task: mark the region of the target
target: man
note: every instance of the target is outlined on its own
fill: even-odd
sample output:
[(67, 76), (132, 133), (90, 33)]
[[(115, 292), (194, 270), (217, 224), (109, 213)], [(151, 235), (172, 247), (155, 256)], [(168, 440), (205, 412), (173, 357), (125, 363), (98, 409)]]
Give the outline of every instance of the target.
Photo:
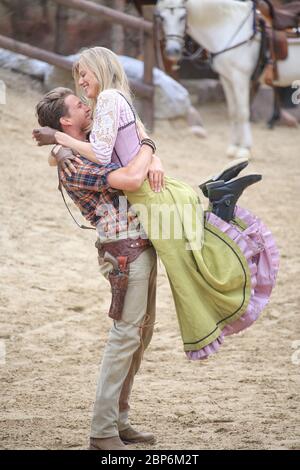
[[(127, 185), (126, 189), (133, 191), (141, 185), (150, 170), (152, 184), (160, 188), (163, 172), (159, 159), (153, 155), (153, 149), (147, 144), (142, 146), (140, 152), (126, 168), (119, 168), (113, 163), (106, 166), (100, 166), (82, 157), (70, 157), (70, 150), (56, 146), (52, 152), (59, 163), (59, 175), (62, 184), (83, 215), (97, 230), (100, 242), (100, 254), (112, 248), (112, 253), (122, 254), (122, 248), (132, 261), (129, 266), (129, 280), (123, 306), (121, 319), (115, 320), (110, 332), (104, 353), (98, 382), (91, 429), (90, 449), (111, 450), (127, 450), (125, 444), (141, 442), (154, 443), (154, 437), (152, 433), (140, 432), (132, 428), (128, 420), (129, 398), (135, 375), (139, 369), (144, 349), (149, 345), (153, 332), (155, 317), (156, 275), (156, 254), (139, 225), (138, 220), (126, 201), (126, 211), (120, 209), (118, 200), (122, 193), (111, 187), (113, 170), (121, 171)], [(38, 121), (41, 126), (48, 126), (66, 133), (77, 139), (87, 140), (87, 130), (91, 125), (91, 113), (89, 107), (85, 105), (69, 89), (57, 88), (44, 96), (37, 106)], [(47, 135), (47, 129), (33, 130), (34, 136), (40, 145), (51, 141)], [(110, 276), (111, 264), (105, 262), (100, 258), (101, 271), (106, 277)], [(50, 156), (50, 164), (55, 164), (55, 160)], [(128, 232), (128, 220), (131, 227)]]

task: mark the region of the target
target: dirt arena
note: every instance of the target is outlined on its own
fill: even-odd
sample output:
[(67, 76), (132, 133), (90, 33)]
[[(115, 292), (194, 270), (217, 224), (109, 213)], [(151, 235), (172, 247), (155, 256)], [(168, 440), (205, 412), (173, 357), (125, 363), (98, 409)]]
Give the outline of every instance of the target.
[[(0, 175), (1, 202), (0, 253), (1, 272), (0, 309), (0, 384), (0, 449), (85, 449), (87, 445), (99, 363), (110, 325), (106, 314), (110, 301), (108, 284), (98, 272), (94, 233), (77, 229), (66, 211), (57, 188), (56, 172), (47, 165), (47, 151), (36, 147), (31, 138), (31, 131), (35, 124), (34, 106), (42, 94), (40, 85), (26, 77), (2, 70), (0, 78), (7, 83), (7, 105), (0, 105), (1, 170)], [(267, 130), (264, 122), (254, 125), (254, 151), (250, 171), (263, 173), (263, 182), (248, 190), (242, 198), (243, 205), (258, 214), (272, 230), (281, 252), (281, 263), (278, 282), (270, 303), (254, 326), (240, 335), (227, 338), (219, 353), (204, 362), (189, 362), (183, 352), (171, 294), (164, 269), (159, 266), (157, 322), (152, 343), (145, 356), (142, 368), (136, 379), (132, 397), (131, 421), (138, 428), (155, 432), (158, 443), (151, 449), (300, 449), (300, 288), (299, 185), (300, 129), (277, 128), (274, 132)], [(205, 177), (220, 169), (226, 161), (225, 152), (228, 130), (225, 104), (215, 104), (200, 109), (209, 134), (205, 141), (190, 135), (183, 121), (159, 124), (154, 136), (167, 174), (183, 179), (195, 187)]]

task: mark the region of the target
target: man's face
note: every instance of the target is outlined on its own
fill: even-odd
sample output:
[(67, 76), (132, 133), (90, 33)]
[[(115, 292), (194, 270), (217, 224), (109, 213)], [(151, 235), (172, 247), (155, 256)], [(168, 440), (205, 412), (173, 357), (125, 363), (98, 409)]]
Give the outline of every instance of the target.
[(90, 107), (86, 105), (75, 95), (71, 94), (65, 98), (65, 104), (68, 109), (68, 115), (62, 118), (62, 125), (67, 132), (67, 128), (71, 126), (75, 129), (81, 131), (87, 129), (91, 124), (92, 119), (91, 118), (91, 111)]

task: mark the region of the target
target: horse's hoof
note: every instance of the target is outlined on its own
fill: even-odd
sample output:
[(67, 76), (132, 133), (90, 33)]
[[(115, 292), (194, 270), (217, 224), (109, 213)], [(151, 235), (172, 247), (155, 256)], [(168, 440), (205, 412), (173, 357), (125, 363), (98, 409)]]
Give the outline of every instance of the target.
[(246, 148), (240, 147), (237, 152), (235, 156), (238, 158), (243, 158), (250, 159), (251, 155), (251, 152), (249, 148)]
[(207, 136), (207, 132), (203, 127), (199, 126), (190, 126), (190, 131), (196, 136), (202, 138), (206, 138)]
[(237, 155), (237, 151), (238, 153), (239, 147), (236, 145), (230, 145), (227, 150), (226, 153), (227, 157), (232, 158), (232, 157), (236, 157)]

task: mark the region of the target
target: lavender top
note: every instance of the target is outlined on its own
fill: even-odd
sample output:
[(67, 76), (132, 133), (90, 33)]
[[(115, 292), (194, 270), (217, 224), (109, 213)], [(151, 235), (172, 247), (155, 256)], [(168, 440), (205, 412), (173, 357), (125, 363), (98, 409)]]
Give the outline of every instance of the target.
[(99, 94), (95, 111), (93, 126), (90, 136), (90, 141), (100, 165), (106, 165), (112, 162), (125, 166), (136, 156), (140, 148), (140, 141), (137, 130), (136, 123), (136, 117), (132, 107), (121, 93), (114, 89), (108, 89)]

